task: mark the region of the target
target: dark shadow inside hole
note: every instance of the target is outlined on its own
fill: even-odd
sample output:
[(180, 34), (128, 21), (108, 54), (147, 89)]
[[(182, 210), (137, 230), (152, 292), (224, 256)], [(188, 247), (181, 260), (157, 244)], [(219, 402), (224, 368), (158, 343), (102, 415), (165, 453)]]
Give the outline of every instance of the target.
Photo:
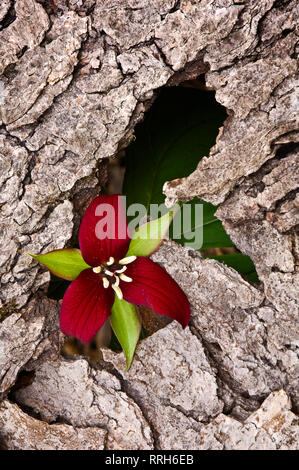
[(138, 202), (144, 204), (147, 208), (150, 203), (163, 203), (165, 198), (162, 191), (164, 182), (187, 176), (195, 170), (201, 158), (208, 155), (211, 148), (215, 143), (219, 130), (227, 116), (225, 108), (216, 102), (214, 92), (204, 90), (200, 88), (192, 88), (189, 83), (187, 87), (174, 87), (162, 89), (156, 100), (146, 115), (144, 121), (136, 126), (134, 142), (126, 150), (126, 172), (124, 180), (123, 192), (127, 197), (127, 205)]

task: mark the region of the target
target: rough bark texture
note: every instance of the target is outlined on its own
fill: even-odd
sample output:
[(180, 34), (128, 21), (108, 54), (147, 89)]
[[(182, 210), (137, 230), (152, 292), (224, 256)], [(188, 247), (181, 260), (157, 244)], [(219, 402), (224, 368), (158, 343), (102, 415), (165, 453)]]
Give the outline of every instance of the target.
[[(298, 197), (296, 191), (299, 182), (296, 85), (297, 9), (295, 0), (238, 1), (176, 0), (3, 0), (0, 6), (0, 283), (0, 447), (12, 449), (86, 449), (92, 449), (293, 449), (297, 447), (294, 409), (298, 406), (298, 369), (296, 320), (298, 291)], [(150, 105), (159, 87), (194, 78), (204, 72), (207, 85), (216, 91), (216, 100), (227, 108), (228, 116), (213, 148), (189, 177), (164, 184), (168, 203), (198, 197), (220, 205), (217, 214), (237, 247), (253, 259), (261, 282), (258, 286), (249, 284), (235, 271), (211, 260), (203, 260), (198, 252), (165, 242), (152, 258), (163, 265), (184, 289), (192, 305), (192, 324), (183, 331), (173, 322), (140, 343), (131, 370), (126, 373), (123, 355), (104, 350), (104, 360), (95, 368), (84, 358), (63, 359), (59, 353), (63, 339), (58, 326), (59, 304), (45, 297), (49, 275), (23, 252), (28, 251), (43, 252), (67, 246), (76, 232), (83, 209), (106, 182), (106, 158), (114, 155), (130, 141), (135, 126)]]

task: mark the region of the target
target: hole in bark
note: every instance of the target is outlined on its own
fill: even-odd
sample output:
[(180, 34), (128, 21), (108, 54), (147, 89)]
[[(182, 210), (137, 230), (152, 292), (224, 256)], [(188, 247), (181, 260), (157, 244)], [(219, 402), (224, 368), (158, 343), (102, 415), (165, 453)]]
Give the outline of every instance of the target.
[(291, 29), (285, 29), (281, 34), (283, 38), (284, 38), (290, 34), (290, 33), (294, 31)]
[(0, 31), (6, 28), (15, 21), (16, 17), (16, 15), (14, 3), (12, 3), (6, 14), (2, 20), (0, 24)]
[[(207, 89), (202, 74), (195, 79), (184, 81), (177, 87), (164, 88), (142, 122), (136, 126), (134, 140), (126, 151), (126, 172), (124, 178), (123, 193), (127, 198), (127, 206), (133, 203), (141, 203), (148, 209), (151, 204), (160, 204), (164, 203), (163, 186), (166, 181), (170, 181), (173, 186), (177, 186), (180, 182), (179, 178), (186, 177), (195, 170), (201, 158), (208, 156), (211, 148), (215, 145), (219, 129), (223, 124), (227, 116), (225, 108), (216, 102), (214, 92)], [(184, 204), (184, 208), (189, 208), (192, 214), (191, 228), (188, 234), (201, 232), (197, 227), (194, 209), (198, 203), (203, 204), (203, 244), (200, 249), (204, 257), (213, 258), (239, 271), (241, 275), (251, 281), (259, 281), (252, 261), (237, 250), (226, 233), (220, 221), (214, 215), (217, 207), (204, 201), (194, 200)], [(189, 243), (183, 227), (181, 237), (172, 237), (177, 242), (194, 248), (194, 244)]]
[[(150, 204), (162, 204), (165, 198), (162, 189), (165, 182), (188, 176), (197, 166), (201, 158), (208, 156), (211, 148), (215, 144), (219, 130), (227, 116), (224, 108), (216, 102), (214, 92), (206, 90), (202, 77), (198, 80), (187, 80), (179, 86), (162, 89), (152, 107), (146, 114), (144, 121), (137, 125), (131, 144), (116, 157), (109, 160), (108, 170), (108, 181), (104, 191), (107, 194), (123, 193), (127, 198), (127, 207), (134, 203), (143, 204), (148, 211)], [(214, 215), (217, 207), (203, 201), (195, 200), (184, 204), (192, 210), (198, 202), (203, 203), (203, 245), (200, 250), (206, 258), (214, 258), (234, 268), (250, 280), (257, 281), (254, 266), (250, 259), (244, 256), (237, 250), (224, 230), (220, 221)], [(111, 340), (108, 331), (102, 338), (100, 331), (88, 345), (82, 345), (78, 340), (68, 339), (63, 349), (66, 355), (83, 354), (95, 361), (101, 359), (100, 345), (109, 345), (114, 350), (120, 350), (119, 344), (113, 334)], [(167, 324), (171, 319), (155, 314), (150, 308), (138, 307), (144, 326), (143, 335), (150, 335)], [(53, 278), (49, 288), (48, 297), (61, 299), (69, 283)], [(184, 245), (188, 239), (183, 232), (176, 241)], [(192, 220), (190, 231), (196, 232), (196, 220)]]
[(299, 143), (297, 142), (288, 142), (290, 143), (280, 145), (280, 146), (277, 151), (274, 158), (277, 159), (281, 159), (285, 158), (290, 154), (288, 153), (294, 152), (299, 150)]
[(28, 371), (24, 370), (19, 373), (16, 381), (14, 385), (11, 389), (10, 392), (13, 396), (16, 391), (29, 386), (33, 381), (35, 377), (35, 372), (33, 371)]

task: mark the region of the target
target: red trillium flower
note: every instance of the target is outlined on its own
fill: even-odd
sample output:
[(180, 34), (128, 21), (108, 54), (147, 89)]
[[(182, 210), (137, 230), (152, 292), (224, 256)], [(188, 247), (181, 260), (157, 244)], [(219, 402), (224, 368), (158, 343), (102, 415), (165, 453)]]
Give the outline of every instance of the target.
[[(61, 330), (64, 334), (73, 336), (85, 343), (89, 342), (110, 316), (115, 295), (133, 304), (151, 307), (156, 313), (168, 316), (176, 320), (185, 328), (190, 320), (190, 307), (187, 297), (178, 285), (162, 267), (148, 258), (140, 256), (126, 256), (130, 243), (130, 238), (127, 233), (127, 220), (121, 196), (117, 195), (110, 196), (100, 195), (93, 200), (84, 214), (79, 233), (79, 242), (82, 255), (84, 260), (90, 268), (84, 269), (70, 285), (64, 295), (60, 317)], [(103, 207), (113, 209), (105, 239), (99, 235), (101, 226), (108, 217), (103, 215)]]

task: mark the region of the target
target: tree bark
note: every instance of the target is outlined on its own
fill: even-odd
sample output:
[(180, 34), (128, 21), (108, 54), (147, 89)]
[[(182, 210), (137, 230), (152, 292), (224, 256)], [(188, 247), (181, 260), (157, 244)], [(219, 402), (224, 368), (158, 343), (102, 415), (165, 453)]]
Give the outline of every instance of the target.
[[(92, 449), (295, 449), (297, 445), (294, 411), (298, 408), (298, 369), (296, 317), (298, 310), (298, 183), (299, 179), (296, 87), (298, 83), (296, 57), (298, 8), (295, 0), (238, 1), (182, 0), (3, 0), (0, 7), (0, 267), (0, 447), (12, 449)], [(167, 203), (199, 197), (220, 206), (217, 214), (236, 246), (254, 261), (261, 284), (251, 285), (232, 269), (173, 242), (165, 242), (152, 258), (165, 267), (187, 293), (192, 306), (192, 319), (185, 331), (172, 322), (140, 343), (131, 370), (126, 373), (124, 356), (104, 349), (102, 362), (92, 367), (86, 358), (63, 358), (60, 352), (64, 338), (58, 327), (59, 302), (47, 298), (48, 273), (23, 252), (27, 251), (44, 252), (69, 246), (78, 229), (79, 219), (89, 202), (107, 181), (107, 158), (118, 154), (131, 140), (136, 123), (141, 121), (160, 87), (174, 85), (204, 73), (207, 86), (215, 90), (217, 101), (227, 108), (228, 116), (212, 149), (189, 177), (167, 182), (164, 187)]]

